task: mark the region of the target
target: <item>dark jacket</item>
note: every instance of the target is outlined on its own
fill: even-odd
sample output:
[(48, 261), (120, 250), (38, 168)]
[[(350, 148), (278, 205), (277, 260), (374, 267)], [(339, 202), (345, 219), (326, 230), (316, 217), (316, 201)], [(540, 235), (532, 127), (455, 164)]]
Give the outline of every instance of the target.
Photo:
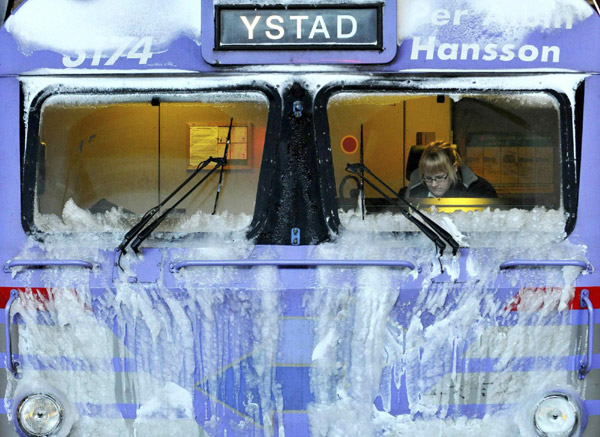
[[(456, 184), (452, 185), (442, 197), (446, 198), (451, 197), (466, 197), (489, 198), (496, 198), (497, 194), (493, 186), (485, 179), (476, 175), (470, 168), (465, 165), (461, 165), (458, 170), (458, 180)], [(421, 179), (420, 171), (418, 169), (412, 172), (409, 185), (405, 193), (405, 197), (420, 198), (425, 198), (429, 196), (429, 190), (426, 185)]]

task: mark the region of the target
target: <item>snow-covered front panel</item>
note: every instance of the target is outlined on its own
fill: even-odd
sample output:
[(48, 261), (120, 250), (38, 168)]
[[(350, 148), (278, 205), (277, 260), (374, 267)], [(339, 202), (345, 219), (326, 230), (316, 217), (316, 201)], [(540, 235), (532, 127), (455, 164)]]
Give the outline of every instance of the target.
[(125, 2), (114, 0), (26, 0), (6, 22), (0, 32), (0, 71), (7, 73), (18, 73), (44, 68), (73, 70), (96, 69), (120, 70), (175, 69), (193, 70), (201, 68), (200, 43), (201, 2), (193, 0), (175, 0), (167, 2), (156, 0), (132, 0)]
[(490, 2), (470, 0), (370, 0), (311, 2), (304, 0), (292, 0), (246, 2), (238, 0), (176, 0), (171, 2), (132, 0), (124, 3), (113, 0), (26, 0), (0, 28), (0, 73), (13, 74), (42, 69), (78, 70), (134, 70), (202, 71), (218, 65), (285, 64), (387, 64), (394, 70), (472, 70), (535, 69), (600, 71), (600, 18), (584, 0), (545, 0)]

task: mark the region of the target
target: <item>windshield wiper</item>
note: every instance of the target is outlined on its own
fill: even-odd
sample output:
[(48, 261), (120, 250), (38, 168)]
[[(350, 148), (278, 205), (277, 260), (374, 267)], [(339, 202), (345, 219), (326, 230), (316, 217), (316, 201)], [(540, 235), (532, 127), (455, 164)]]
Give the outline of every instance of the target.
[[(125, 253), (125, 249), (133, 239), (131, 248), (137, 253), (141, 244), (164, 220), (172, 211), (218, 169), (221, 168), (221, 170), (214, 209), (216, 210), (218, 197), (222, 182), (223, 169), (227, 164), (227, 154), (231, 138), (233, 118), (231, 118), (223, 157), (217, 158), (209, 157), (207, 160), (200, 162), (194, 172), (173, 191), (160, 203), (145, 213), (141, 220), (126, 234), (118, 248), (122, 252), (120, 256)], [(201, 171), (210, 163), (215, 163), (214, 167), (182, 197), (170, 207), (153, 222), (148, 225), (150, 221), (170, 199), (171, 199)]]
[[(393, 201), (400, 211), (405, 217), (419, 228), (428, 238), (432, 240), (442, 255), (446, 245), (442, 239), (446, 241), (453, 248), (453, 255), (456, 255), (460, 246), (449, 232), (448, 232), (432, 220), (426, 216), (413, 205), (397, 193), (388, 185), (363, 164), (347, 164), (346, 171), (355, 174), (387, 200)], [(393, 194), (393, 198), (389, 196), (385, 193), (370, 180), (364, 176), (364, 171), (371, 176), (391, 193)], [(425, 223), (422, 222), (407, 211), (403, 207), (399, 201), (403, 202), (410, 210), (418, 215)]]
[(150, 235), (165, 219), (177, 206), (191, 194), (208, 178), (219, 168), (225, 166), (224, 158), (214, 158), (210, 157), (208, 161), (216, 164), (207, 174), (190, 189), (180, 199), (167, 209), (154, 221), (140, 231), (131, 245), (132, 250), (137, 253), (139, 252), (139, 247), (143, 241), (149, 237)]
[(210, 158), (199, 163), (197, 167), (192, 174), (191, 174), (174, 190), (161, 202), (146, 212), (139, 222), (128, 231), (119, 245), (118, 250), (122, 253), (126, 253), (125, 249), (133, 239), (143, 228), (159, 211), (166, 203), (186, 185), (202, 170), (211, 162), (216, 161), (211, 156)]
[(225, 148), (223, 156), (223, 164), (221, 167), (217, 189), (214, 206), (213, 210), (212, 215), (216, 215), (217, 206), (221, 189), (224, 170), (227, 163), (227, 155), (231, 139), (231, 135), (232, 129), (233, 118), (231, 118), (226, 141)]

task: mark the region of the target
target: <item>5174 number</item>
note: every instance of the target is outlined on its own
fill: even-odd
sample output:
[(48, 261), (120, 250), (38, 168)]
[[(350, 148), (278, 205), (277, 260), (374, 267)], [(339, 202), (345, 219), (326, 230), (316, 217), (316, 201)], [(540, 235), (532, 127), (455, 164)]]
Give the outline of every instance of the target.
[(68, 68), (76, 68), (82, 66), (87, 59), (91, 59), (91, 66), (113, 66), (120, 58), (124, 56), (128, 59), (138, 59), (140, 65), (145, 65), (153, 54), (151, 50), (152, 44), (152, 37), (145, 37), (138, 40), (132, 38), (124, 40), (122, 44), (108, 57), (108, 54), (105, 55), (102, 49), (96, 49), (91, 57), (88, 57), (86, 51), (78, 51), (75, 56), (64, 55), (63, 60), (63, 65)]

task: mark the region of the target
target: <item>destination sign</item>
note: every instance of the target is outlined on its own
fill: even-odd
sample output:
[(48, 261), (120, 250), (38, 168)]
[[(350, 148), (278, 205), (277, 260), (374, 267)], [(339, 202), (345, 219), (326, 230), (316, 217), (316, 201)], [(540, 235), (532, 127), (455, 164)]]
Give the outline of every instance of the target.
[(215, 50), (245, 50), (296, 49), (340, 50), (355, 49), (375, 50), (382, 48), (382, 5), (377, 5), (310, 7), (305, 6), (269, 7), (218, 6), (216, 12), (216, 39)]

